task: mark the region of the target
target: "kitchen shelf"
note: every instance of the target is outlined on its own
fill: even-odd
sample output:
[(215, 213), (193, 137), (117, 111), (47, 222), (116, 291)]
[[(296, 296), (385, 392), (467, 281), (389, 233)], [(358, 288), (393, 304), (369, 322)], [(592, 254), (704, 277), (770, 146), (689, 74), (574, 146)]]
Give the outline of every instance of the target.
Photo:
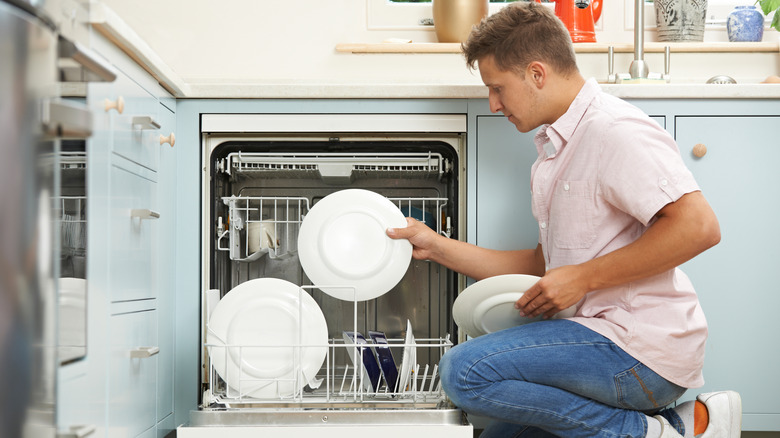
[[(723, 42), (705, 42), (701, 43), (679, 42), (675, 43), (655, 42), (646, 42), (643, 50), (648, 53), (663, 53), (667, 45), (672, 53), (725, 53), (748, 52), (780, 52), (780, 42), (743, 42), (739, 43)], [(336, 46), (336, 52), (362, 54), (386, 54), (390, 53), (407, 54), (445, 54), (449, 53), (460, 54), (461, 50), (459, 43), (343, 43)], [(606, 53), (611, 45), (616, 53), (633, 53), (634, 47), (632, 43), (575, 43), (574, 48), (576, 53)]]

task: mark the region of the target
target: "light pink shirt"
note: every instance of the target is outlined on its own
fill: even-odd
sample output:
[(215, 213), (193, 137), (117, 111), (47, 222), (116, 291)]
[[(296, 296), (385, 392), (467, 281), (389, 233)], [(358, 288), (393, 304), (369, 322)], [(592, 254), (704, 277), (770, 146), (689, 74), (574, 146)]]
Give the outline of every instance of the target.
[[(674, 139), (654, 121), (637, 108), (615, 97), (603, 93), (595, 80), (589, 79), (565, 114), (551, 125), (542, 126), (534, 139), (540, 155), (532, 168), (531, 181), (533, 213), (539, 224), (539, 234), (547, 269), (585, 262), (630, 244), (644, 233), (662, 207), (699, 188), (692, 175), (683, 163)], [(706, 321), (691, 282), (681, 270), (673, 269), (658, 275), (620, 286), (589, 292), (578, 304), (576, 315), (571, 319), (605, 336), (664, 378), (682, 387), (693, 388), (703, 385), (702, 369), (707, 331)]]

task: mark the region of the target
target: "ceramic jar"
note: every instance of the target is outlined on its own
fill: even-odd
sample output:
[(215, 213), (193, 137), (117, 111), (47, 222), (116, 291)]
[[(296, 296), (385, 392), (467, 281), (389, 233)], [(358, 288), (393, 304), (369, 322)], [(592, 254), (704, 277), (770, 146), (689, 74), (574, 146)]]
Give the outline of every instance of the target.
[(482, 19), (488, 15), (488, 6), (489, 0), (432, 0), (432, 8), (435, 31), (439, 42), (463, 42), (468, 38), (473, 26), (479, 23)]
[(658, 41), (692, 41), (699, 42), (703, 41), (705, 23), (707, 7), (707, 0), (654, 0), (654, 6), (655, 10), (658, 36)]
[(756, 7), (757, 6), (738, 6), (727, 16), (727, 29), (728, 37), (730, 42), (759, 42), (762, 40), (764, 27), (764, 16)]

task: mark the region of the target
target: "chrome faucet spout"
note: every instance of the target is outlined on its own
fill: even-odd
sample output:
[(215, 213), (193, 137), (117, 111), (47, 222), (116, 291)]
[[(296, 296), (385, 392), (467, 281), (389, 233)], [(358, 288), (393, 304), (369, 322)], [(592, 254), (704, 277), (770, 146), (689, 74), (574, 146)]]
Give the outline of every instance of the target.
[(634, 23), (634, 59), (629, 68), (629, 73), (632, 79), (641, 78), (647, 78), (649, 73), (649, 68), (644, 59), (644, 0), (635, 0)]

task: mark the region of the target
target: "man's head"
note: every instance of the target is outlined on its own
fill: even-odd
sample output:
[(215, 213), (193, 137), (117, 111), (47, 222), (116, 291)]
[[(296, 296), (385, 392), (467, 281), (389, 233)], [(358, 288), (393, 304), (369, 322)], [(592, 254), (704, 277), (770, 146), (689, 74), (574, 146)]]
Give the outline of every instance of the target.
[(565, 78), (578, 71), (571, 38), (565, 26), (554, 14), (550, 8), (534, 2), (518, 2), (508, 5), (498, 12), (483, 20), (471, 33), (468, 39), (462, 46), (467, 64), (472, 70), (479, 63), (480, 59), (490, 56), (494, 59), (496, 67), (505, 71), (513, 71), (523, 77), (527, 66), (534, 61), (545, 63)]

